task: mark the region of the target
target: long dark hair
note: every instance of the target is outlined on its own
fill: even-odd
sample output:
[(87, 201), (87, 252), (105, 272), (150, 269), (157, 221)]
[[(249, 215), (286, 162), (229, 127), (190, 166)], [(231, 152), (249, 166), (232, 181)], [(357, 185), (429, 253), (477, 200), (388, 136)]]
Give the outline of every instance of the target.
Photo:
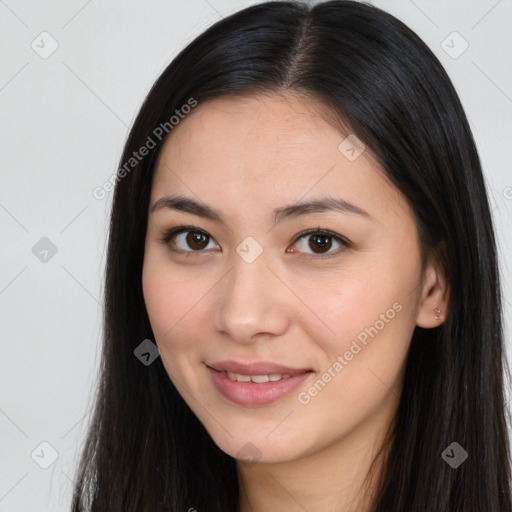
[[(415, 329), (407, 359), (403, 392), (392, 430), (390, 448), (371, 512), (507, 512), (512, 511), (510, 453), (504, 397), (505, 362), (502, 327), (502, 311), (494, 232), (478, 154), (462, 105), (443, 67), (419, 37), (397, 19), (378, 8), (351, 1), (331, 1), (314, 5), (280, 1), (258, 4), (220, 20), (190, 43), (167, 67), (150, 90), (129, 134), (120, 163), (125, 164), (150, 138), (155, 148), (117, 178), (110, 221), (104, 302), (104, 342), (95, 409), (78, 472), (72, 511), (129, 512), (188, 511), (236, 512), (239, 494), (235, 460), (220, 450), (175, 389), (159, 359), (147, 367), (134, 356), (134, 350), (145, 338), (154, 340), (144, 303), (141, 279), (148, 209), (154, 164), (165, 138), (154, 133), (192, 98), (199, 104), (223, 96), (291, 91), (323, 102), (342, 126), (348, 127), (374, 154), (387, 175), (413, 208), (424, 254), (438, 251), (445, 267), (450, 287), (449, 315), (438, 329)], [(454, 441), (468, 452), (468, 459), (455, 470), (442, 459), (442, 452)]]

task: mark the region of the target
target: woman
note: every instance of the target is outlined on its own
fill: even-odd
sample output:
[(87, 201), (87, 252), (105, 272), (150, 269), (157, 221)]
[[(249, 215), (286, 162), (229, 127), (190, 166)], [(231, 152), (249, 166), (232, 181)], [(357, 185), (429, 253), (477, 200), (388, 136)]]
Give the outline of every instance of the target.
[(509, 449), (504, 400), (504, 355), (499, 284), (493, 229), (480, 163), (466, 118), (454, 88), (437, 58), (413, 32), (392, 16), (376, 8), (350, 1), (333, 1), (312, 6), (276, 1), (253, 6), (218, 22), (188, 45), (161, 75), (146, 98), (128, 138), (117, 177), (110, 228), (105, 295), (103, 363), (95, 413), (83, 454), (72, 510), (200, 511), (329, 510), (387, 512), (508, 511), (512, 509)]

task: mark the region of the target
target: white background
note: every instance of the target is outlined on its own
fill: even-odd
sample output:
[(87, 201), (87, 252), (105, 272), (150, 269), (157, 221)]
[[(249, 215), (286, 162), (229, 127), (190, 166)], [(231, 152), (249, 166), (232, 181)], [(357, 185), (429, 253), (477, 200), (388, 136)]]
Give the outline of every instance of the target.
[[(72, 480), (90, 409), (101, 335), (101, 298), (107, 224), (111, 193), (102, 201), (93, 198), (92, 191), (116, 171), (127, 130), (151, 85), (176, 53), (211, 23), (232, 12), (257, 2), (233, 0), (103, 1), (98, 0), (46, 1), (0, 0), (0, 106), (1, 110), (0, 267), (0, 512), (68, 511)], [(508, 351), (511, 345), (512, 281), (508, 264), (512, 251), (512, 184), (512, 89), (511, 50), (512, 2), (508, 0), (451, 1), (374, 0), (376, 4), (401, 19), (421, 36), (439, 57), (456, 86), (471, 123), (483, 163), (498, 232), (504, 288)], [(452, 58), (440, 45), (455, 30), (470, 46), (457, 58)], [(48, 237), (59, 251), (44, 264), (32, 253), (32, 248), (42, 237)], [(50, 461), (51, 449), (39, 446), (44, 440), (55, 448), (59, 458), (45, 470), (30, 457), (35, 448), (39, 462)], [(31, 48), (32, 41), (40, 52), (51, 49), (52, 38), (39, 35), (46, 30), (58, 44), (57, 50), (45, 60)], [(462, 49), (462, 39), (450, 37), (451, 52)]]

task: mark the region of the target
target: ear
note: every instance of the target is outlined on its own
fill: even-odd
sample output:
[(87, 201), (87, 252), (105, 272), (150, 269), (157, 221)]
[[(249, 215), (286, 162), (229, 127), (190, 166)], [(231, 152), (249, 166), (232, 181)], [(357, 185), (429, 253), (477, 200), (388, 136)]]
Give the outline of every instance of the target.
[(423, 277), (421, 299), (416, 322), (417, 326), (424, 328), (433, 328), (442, 324), (447, 316), (447, 310), (449, 298), (449, 290), (446, 276), (444, 268), (439, 261), (427, 264)]

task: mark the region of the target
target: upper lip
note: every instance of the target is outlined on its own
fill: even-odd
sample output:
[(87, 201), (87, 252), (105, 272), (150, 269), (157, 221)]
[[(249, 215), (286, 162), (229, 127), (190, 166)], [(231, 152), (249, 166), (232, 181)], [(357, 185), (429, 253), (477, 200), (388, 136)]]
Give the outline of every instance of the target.
[(313, 371), (308, 368), (294, 368), (269, 362), (260, 362), (244, 363), (228, 360), (230, 361), (223, 361), (206, 364), (211, 368), (218, 371), (224, 371), (238, 374), (251, 376), (260, 375), (268, 375), (274, 373), (285, 375), (295, 375)]

